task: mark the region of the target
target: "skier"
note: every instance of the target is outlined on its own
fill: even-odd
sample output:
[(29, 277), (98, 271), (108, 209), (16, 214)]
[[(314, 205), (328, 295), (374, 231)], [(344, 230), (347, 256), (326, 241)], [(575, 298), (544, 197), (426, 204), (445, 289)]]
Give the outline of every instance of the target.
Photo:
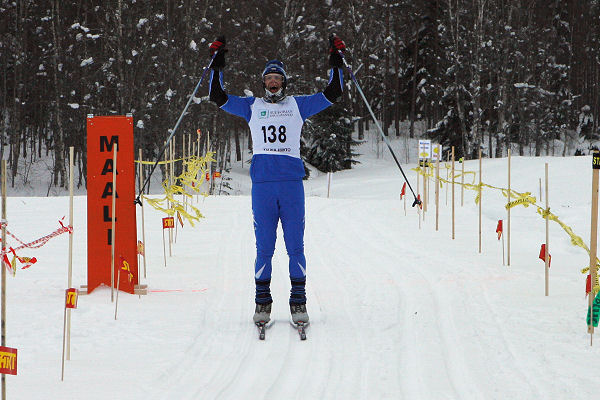
[(306, 305), (306, 262), (303, 242), (305, 214), (303, 179), (305, 175), (304, 166), (300, 156), (300, 138), (302, 126), (306, 119), (332, 105), (342, 93), (343, 84), (342, 59), (338, 51), (345, 51), (345, 44), (339, 37), (332, 35), (329, 40), (329, 63), (331, 67), (328, 86), (322, 92), (305, 96), (286, 96), (288, 78), (283, 63), (278, 60), (268, 61), (262, 73), (262, 84), (265, 91), (263, 97), (238, 97), (224, 92), (222, 80), (225, 63), (226, 42), (224, 36), (220, 37), (210, 45), (210, 53), (212, 58), (209, 92), (209, 99), (225, 111), (245, 119), (251, 129), (253, 152), (250, 170), (252, 185), (252, 206), (257, 253), (254, 266), (256, 291), (254, 322), (260, 326), (269, 323), (272, 303), (270, 288), (272, 269), (271, 260), (274, 253), (278, 221), (281, 220), (285, 243), (289, 259), (289, 273), (291, 284), (289, 304), (293, 324), (307, 325), (309, 321)]

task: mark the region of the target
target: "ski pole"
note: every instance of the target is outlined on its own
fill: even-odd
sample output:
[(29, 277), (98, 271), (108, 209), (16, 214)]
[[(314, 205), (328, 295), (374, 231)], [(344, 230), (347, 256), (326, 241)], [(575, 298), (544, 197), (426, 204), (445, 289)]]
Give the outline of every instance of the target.
[(337, 50), (342, 59), (345, 66), (348, 70), (353, 81), (367, 108), (370, 113), (377, 128), (392, 155), (393, 159), (400, 170), (407, 184), (413, 195), (414, 199), (412, 206), (419, 205), (422, 203), (417, 197), (414, 192), (401, 165), (398, 160), (392, 148), (390, 143), (384, 133), (378, 121), (357, 80), (351, 68), (347, 62), (342, 51), (341, 50)]
[(150, 172), (146, 178), (143, 185), (140, 189), (139, 193), (134, 203), (142, 205), (140, 198), (146, 186), (149, 182), (152, 175), (164, 153), (171, 140), (176, 132), (183, 118), (195, 95), (202, 83), (207, 71), (209, 70), (215, 58), (219, 52), (217, 51), (212, 56), (208, 65), (204, 70), (200, 79), (197, 84), (186, 105), (178, 119), (172, 131), (164, 145), (162, 149), (159, 153), (155, 162), (152, 167)]

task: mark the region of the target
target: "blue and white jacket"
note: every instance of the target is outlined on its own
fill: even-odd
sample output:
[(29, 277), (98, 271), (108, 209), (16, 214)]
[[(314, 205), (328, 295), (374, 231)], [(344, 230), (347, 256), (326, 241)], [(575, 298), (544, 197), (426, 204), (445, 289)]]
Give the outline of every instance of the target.
[(223, 88), (223, 75), (221, 70), (211, 70), (210, 83), (210, 100), (214, 102), (222, 109), (227, 112), (245, 119), (250, 128), (253, 146), (253, 154), (250, 171), (251, 178), (253, 183), (276, 181), (302, 180), (305, 175), (304, 166), (300, 156), (300, 137), (303, 124), (310, 117), (332, 105), (342, 93), (343, 83), (343, 74), (340, 68), (331, 68), (329, 82), (324, 91), (312, 95), (300, 96), (287, 96), (275, 104), (256, 97), (242, 97), (226, 94)]

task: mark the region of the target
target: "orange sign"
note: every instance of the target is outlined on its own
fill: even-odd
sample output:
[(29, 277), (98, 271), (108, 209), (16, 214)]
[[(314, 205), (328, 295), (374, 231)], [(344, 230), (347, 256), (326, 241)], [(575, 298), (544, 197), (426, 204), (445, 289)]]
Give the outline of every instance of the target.
[(66, 302), (65, 307), (67, 308), (76, 309), (77, 307), (78, 292), (76, 288), (69, 288), (71, 289), (66, 289)]
[(221, 177), (221, 173), (217, 171), (216, 170), (213, 174), (213, 179), (216, 178), (217, 178)]
[(164, 217), (166, 218), (162, 218), (163, 228), (164, 229), (170, 229), (174, 228), (174, 217)]
[[(123, 273), (120, 279), (119, 288), (130, 293), (134, 293), (134, 285), (138, 284), (137, 267), (137, 243), (135, 199), (135, 184), (133, 126), (133, 116), (87, 116), (87, 173), (88, 285), (88, 294), (101, 284), (111, 285), (111, 261), (112, 217), (114, 212), (116, 226), (115, 231), (115, 254), (121, 254), (127, 259), (132, 261), (131, 269), (135, 275), (131, 283)], [(113, 163), (113, 150), (117, 149), (117, 164), (116, 172)], [(112, 210), (112, 197), (114, 191), (116, 198), (115, 210)], [(113, 173), (117, 173), (116, 188), (113, 188)]]
[(0, 346), (0, 374), (6, 374), (17, 375), (17, 349), (6, 347)]

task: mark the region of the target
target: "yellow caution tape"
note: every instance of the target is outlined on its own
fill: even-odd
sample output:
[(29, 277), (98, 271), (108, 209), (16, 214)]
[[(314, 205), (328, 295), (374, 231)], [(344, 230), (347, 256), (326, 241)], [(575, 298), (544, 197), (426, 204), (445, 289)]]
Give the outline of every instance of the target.
[(170, 184), (167, 178), (162, 184), (165, 194), (162, 198), (156, 199), (143, 196), (144, 200), (154, 208), (165, 213), (170, 216), (174, 216), (178, 212), (194, 226), (194, 220), (197, 221), (203, 217), (199, 209), (190, 204), (187, 205), (191, 211), (186, 211), (185, 205), (182, 201), (175, 198), (176, 195), (181, 195), (191, 199), (192, 195), (186, 191), (189, 189), (196, 193), (200, 193), (200, 187), (207, 171), (207, 166), (208, 162), (217, 161), (213, 158), (214, 152), (209, 152), (203, 157), (192, 156), (184, 159), (172, 160), (168, 160), (162, 163), (168, 163), (178, 161), (183, 161), (183, 173), (174, 179), (174, 183)]
[[(590, 255), (590, 250), (581, 237), (575, 234), (572, 229), (563, 222), (554, 214), (549, 210), (537, 205), (537, 201), (536, 197), (531, 195), (531, 192), (520, 193), (513, 190), (497, 187), (483, 183), (479, 184), (474, 184), (476, 172), (470, 171), (465, 171), (464, 176), (472, 174), (473, 178), (472, 183), (466, 183), (462, 184), (455, 179), (462, 174), (455, 174), (454, 181), (439, 177), (440, 182), (451, 184), (462, 185), (464, 188), (477, 191), (474, 203), (479, 204), (481, 190), (485, 187), (496, 190), (500, 190), (504, 197), (508, 198), (509, 195), (516, 200), (508, 202), (505, 206), (506, 210), (521, 205), (527, 207), (532, 206), (536, 208), (536, 212), (545, 219), (546, 218), (555, 222), (565, 231), (570, 238), (572, 245), (583, 248)], [(600, 277), (596, 273), (596, 280), (594, 288), (594, 293), (598, 293), (600, 289)], [(419, 175), (424, 175), (425, 173), (420, 167), (413, 169)], [(582, 269), (583, 274), (589, 272), (589, 267)], [(433, 177), (433, 172), (428, 172), (426, 177)], [(600, 262), (597, 257), (597, 269), (600, 269)]]

